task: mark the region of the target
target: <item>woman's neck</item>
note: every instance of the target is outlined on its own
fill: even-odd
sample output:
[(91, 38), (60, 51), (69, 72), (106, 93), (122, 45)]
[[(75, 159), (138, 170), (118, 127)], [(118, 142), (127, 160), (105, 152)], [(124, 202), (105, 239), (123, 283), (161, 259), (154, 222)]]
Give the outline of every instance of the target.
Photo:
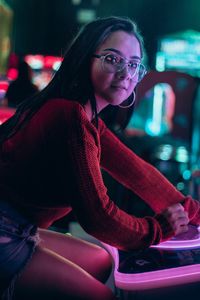
[[(91, 122), (94, 117), (90, 101), (88, 99), (88, 101), (84, 106), (84, 108), (89, 120), (90, 120)], [(100, 113), (101, 109), (102, 111), (107, 105), (108, 107), (108, 105), (107, 101), (103, 101), (98, 99), (98, 96), (95, 96), (96, 100), (97, 109), (97, 113)]]
[(92, 121), (93, 117), (93, 113), (90, 101), (89, 101), (84, 105), (84, 109), (89, 120), (90, 121)]

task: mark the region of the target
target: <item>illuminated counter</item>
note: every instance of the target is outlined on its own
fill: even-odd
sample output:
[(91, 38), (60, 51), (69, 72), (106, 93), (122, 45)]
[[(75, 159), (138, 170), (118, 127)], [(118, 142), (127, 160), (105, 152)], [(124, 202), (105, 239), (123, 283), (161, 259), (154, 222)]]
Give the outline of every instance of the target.
[[(120, 299), (154, 300), (159, 299), (165, 300), (171, 298), (171, 300), (176, 299), (200, 299), (200, 232), (198, 228), (191, 226), (186, 234), (182, 234), (171, 240), (149, 248), (142, 251), (138, 251), (124, 252), (108, 245), (104, 245), (113, 257), (115, 266), (114, 267), (114, 276), (116, 288), (120, 291)], [(198, 294), (198, 297), (194, 296)]]

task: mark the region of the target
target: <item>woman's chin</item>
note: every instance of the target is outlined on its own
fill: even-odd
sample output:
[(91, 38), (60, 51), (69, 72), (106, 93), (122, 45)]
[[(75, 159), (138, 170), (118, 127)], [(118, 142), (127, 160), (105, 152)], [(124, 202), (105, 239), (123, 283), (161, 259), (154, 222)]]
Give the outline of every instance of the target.
[(114, 106), (118, 106), (122, 104), (126, 99), (120, 100), (115, 100), (117, 99), (110, 101), (110, 104)]

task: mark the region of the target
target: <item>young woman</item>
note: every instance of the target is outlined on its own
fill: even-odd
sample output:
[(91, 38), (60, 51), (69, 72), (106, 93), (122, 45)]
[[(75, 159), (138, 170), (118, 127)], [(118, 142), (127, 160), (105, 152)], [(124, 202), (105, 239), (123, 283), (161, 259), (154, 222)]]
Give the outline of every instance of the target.
[[(10, 299), (14, 293), (14, 299), (39, 299), (43, 297), (49, 299), (115, 299), (113, 293), (103, 284), (109, 275), (111, 263), (108, 253), (99, 247), (63, 234), (48, 231), (47, 228), (56, 220), (68, 214), (72, 209), (81, 225), (87, 232), (102, 241), (124, 250), (141, 249), (160, 242), (187, 230), (188, 223), (200, 224), (200, 207), (198, 202), (181, 194), (154, 168), (142, 160), (118, 140), (98, 117), (98, 113), (108, 105), (130, 106), (134, 101), (134, 89), (145, 74), (145, 67), (141, 64), (143, 50), (142, 41), (135, 24), (127, 18), (109, 17), (91, 22), (81, 30), (66, 52), (62, 65), (50, 83), (44, 90), (21, 104), (15, 115), (0, 127), (1, 150), (0, 155), (0, 183), (1, 187), (0, 206), (0, 275), (1, 289), (5, 299)], [(155, 217), (137, 218), (119, 209), (108, 196), (103, 182), (100, 168), (104, 169), (122, 184), (135, 192), (155, 210)]]

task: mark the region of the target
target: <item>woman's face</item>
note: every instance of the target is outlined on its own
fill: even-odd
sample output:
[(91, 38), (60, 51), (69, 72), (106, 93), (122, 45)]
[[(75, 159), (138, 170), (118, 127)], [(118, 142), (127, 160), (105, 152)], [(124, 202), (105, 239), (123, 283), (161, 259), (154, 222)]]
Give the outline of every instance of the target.
[[(92, 59), (91, 70), (91, 78), (93, 85), (97, 102), (97, 107), (98, 111), (99, 111), (109, 104), (116, 105), (120, 104), (130, 96), (135, 87), (137, 83), (137, 76), (132, 77), (129, 70), (128, 63), (137, 63), (141, 61), (141, 50), (139, 42), (135, 36), (126, 32), (119, 30), (120, 31), (113, 32), (98, 48), (94, 54), (101, 55), (106, 55), (111, 54), (114, 56), (107, 56), (106, 69), (105, 68), (105, 60), (103, 65), (103, 57), (99, 58), (95, 57)], [(124, 57), (127, 63), (123, 69), (113, 72), (108, 68), (112, 68), (112, 60), (110, 63), (110, 59), (115, 58), (115, 54), (117, 59), (123, 60)]]

